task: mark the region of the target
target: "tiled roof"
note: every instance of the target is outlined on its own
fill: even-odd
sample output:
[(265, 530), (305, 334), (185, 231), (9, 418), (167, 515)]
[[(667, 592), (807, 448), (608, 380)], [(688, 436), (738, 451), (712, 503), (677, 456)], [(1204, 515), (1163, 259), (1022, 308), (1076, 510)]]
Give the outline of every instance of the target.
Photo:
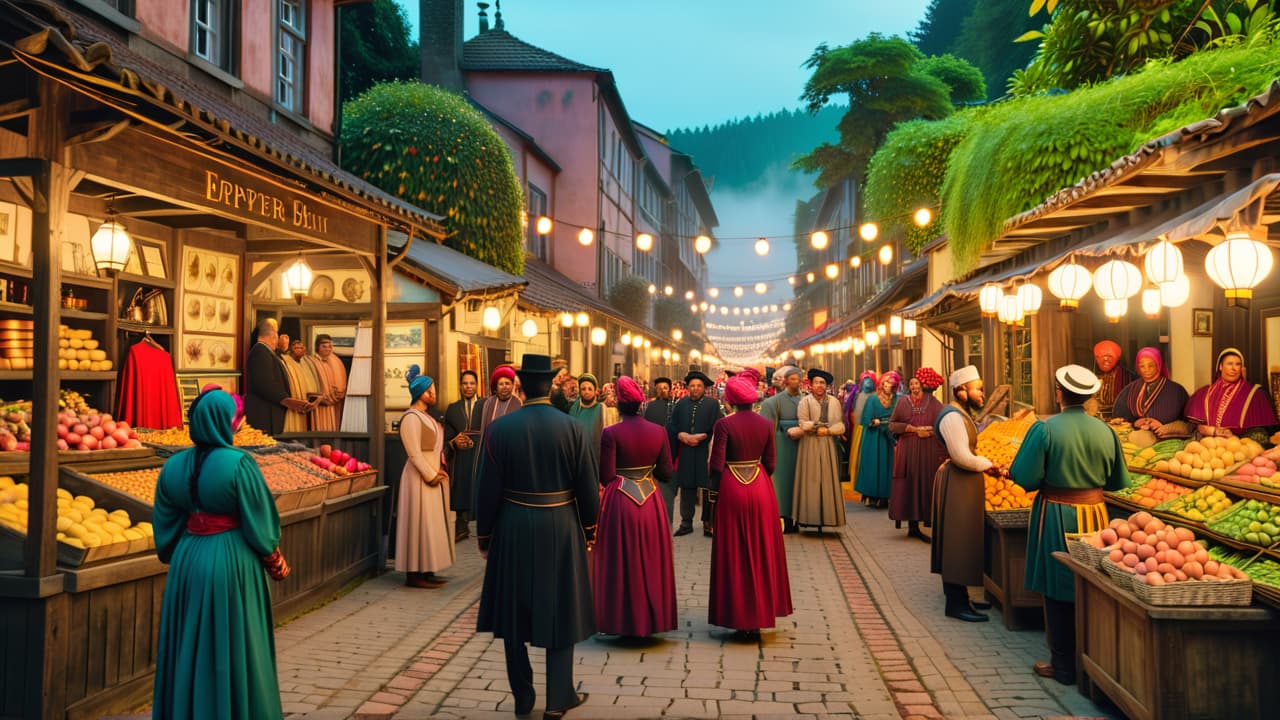
[(17, 50), (59, 64), (60, 70), (100, 85), (105, 79), (113, 89), (140, 97), (209, 131), (233, 139), (242, 148), (259, 156), (264, 155), (293, 170), (342, 189), (439, 237), (444, 235), (439, 216), (409, 204), (344, 171), (323, 152), (306, 144), (287, 130), (241, 109), (233, 102), (153, 61), (132, 50), (114, 33), (90, 19), (42, 0), (0, 0), (0, 25), (31, 34), (18, 37), (13, 45)]
[(559, 312), (576, 312), (584, 310), (593, 310), (607, 314), (629, 324), (635, 323), (622, 317), (619, 312), (566, 276), (560, 273), (548, 264), (536, 258), (526, 257), (524, 267), (524, 279), (529, 283), (521, 293), (520, 300), (521, 304), (546, 311)]
[(605, 69), (585, 65), (522, 41), (505, 30), (492, 29), (481, 33), (464, 43), (462, 68), (466, 70), (556, 72), (575, 72), (608, 73)]
[[(432, 284), (458, 294), (500, 290), (522, 287), (526, 284), (525, 280), (429, 239), (417, 239), (411, 244), (403, 263), (410, 266), (412, 271), (422, 276)], [(403, 248), (404, 233), (389, 233), (389, 242), (393, 254)]]

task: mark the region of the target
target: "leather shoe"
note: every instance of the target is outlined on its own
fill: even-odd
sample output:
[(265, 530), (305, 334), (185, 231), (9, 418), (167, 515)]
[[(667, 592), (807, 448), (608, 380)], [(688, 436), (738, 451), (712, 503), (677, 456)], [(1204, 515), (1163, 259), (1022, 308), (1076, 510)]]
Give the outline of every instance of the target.
[(1051, 678), (1064, 685), (1072, 685), (1076, 683), (1075, 673), (1068, 671), (1059, 671), (1053, 666), (1051, 662), (1041, 661), (1033, 664), (1033, 672), (1040, 677)]
[(680, 526), (674, 533), (673, 537), (679, 537), (687, 535), (693, 533), (693, 528), (690, 526)]
[(1051, 662), (1043, 661), (1034, 662), (1033, 668), (1033, 672), (1040, 677), (1053, 678), (1055, 674), (1053, 666)]
[(515, 715), (519, 717), (526, 717), (532, 714), (534, 702), (532, 699), (527, 706), (524, 706), (517, 704), (514, 710)]
[(992, 604), (988, 602), (975, 600), (971, 600), (970, 604), (973, 609), (978, 610), (989, 610), (992, 608)]
[(931, 544), (931, 538), (925, 535), (917, 528), (908, 531), (907, 536), (909, 537), (918, 539), (927, 544)]
[(946, 616), (968, 622), (984, 622), (989, 621), (989, 616), (979, 613), (971, 609), (967, 609), (950, 610), (946, 612)]
[(411, 573), (406, 576), (406, 586), (423, 589), (436, 589), (444, 586), (446, 581), (429, 576), (425, 574)]
[(565, 713), (585, 703), (590, 694), (583, 692), (579, 692), (575, 703), (567, 707), (555, 710), (546, 710), (543, 714), (543, 718), (549, 720), (558, 720), (564, 717)]

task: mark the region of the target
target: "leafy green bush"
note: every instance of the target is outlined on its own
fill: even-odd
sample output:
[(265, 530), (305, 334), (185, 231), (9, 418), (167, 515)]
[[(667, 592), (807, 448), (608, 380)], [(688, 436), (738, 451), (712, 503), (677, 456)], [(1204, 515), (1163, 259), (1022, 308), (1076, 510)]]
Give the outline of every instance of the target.
[(647, 325), (648, 308), (650, 300), (647, 281), (638, 276), (630, 275), (618, 282), (609, 293), (609, 303), (625, 317), (635, 323), (642, 326)]
[(506, 146), (482, 115), (462, 97), (437, 87), (414, 82), (393, 82), (376, 85), (344, 106), (341, 141), (343, 166), (367, 181), (408, 202), (445, 217), (445, 225), (452, 231), (445, 244), (470, 256), (517, 275), (523, 272), (522, 191)]

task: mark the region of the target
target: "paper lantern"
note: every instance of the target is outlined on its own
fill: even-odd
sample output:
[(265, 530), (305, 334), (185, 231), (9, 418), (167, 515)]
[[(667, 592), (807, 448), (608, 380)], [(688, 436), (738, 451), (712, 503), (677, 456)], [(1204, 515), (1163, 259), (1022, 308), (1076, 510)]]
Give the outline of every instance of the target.
[(694, 249), (699, 254), (705, 254), (711, 249), (712, 243), (711, 239), (705, 235), (698, 235), (694, 242)]
[(880, 342), (880, 336), (876, 331), (872, 330), (867, 332), (865, 336), (865, 341), (868, 346), (873, 349), (877, 347)]
[(1010, 294), (1004, 294), (1000, 299), (997, 317), (1000, 322), (1012, 325), (1020, 324), (1023, 320), (1023, 315), (1021, 310), (1021, 306), (1016, 295)]
[(1226, 240), (1210, 250), (1206, 257), (1206, 271), (1212, 281), (1223, 289), (1229, 306), (1248, 307), (1252, 297), (1252, 291), (1271, 271), (1273, 264), (1273, 256), (1269, 246), (1252, 239), (1247, 231), (1232, 231), (1227, 233)]
[(1160, 294), (1160, 302), (1165, 307), (1171, 308), (1183, 306), (1189, 299), (1190, 291), (1189, 279), (1184, 274), (1178, 276), (1173, 282), (1162, 283), (1158, 286)]
[(902, 335), (903, 329), (903, 318), (898, 315), (891, 315), (889, 325), (890, 333), (894, 335)]
[(633, 336), (631, 332), (627, 331), (622, 334), (620, 341), (624, 346), (631, 345), (633, 340)]
[(888, 331), (886, 325), (883, 323), (881, 323), (876, 326), (876, 333), (883, 339), (888, 337)]
[(1128, 262), (1119, 260), (1112, 260), (1105, 263), (1094, 272), (1093, 281), (1095, 291), (1102, 300), (1125, 300), (1138, 294), (1142, 288), (1142, 278), (1141, 273), (1136, 266)]
[(560, 316), (561, 325), (565, 328), (572, 328), (574, 324), (575, 319), (573, 314), (569, 313), (562, 313)]
[(811, 244), (814, 249), (819, 250), (825, 249), (829, 244), (829, 237), (825, 231), (816, 231), (811, 234)]
[(1073, 311), (1078, 308), (1080, 299), (1088, 292), (1092, 284), (1092, 275), (1086, 268), (1071, 262), (1057, 268), (1051, 272), (1048, 278), (1048, 289), (1060, 302), (1060, 311)]
[(914, 338), (918, 336), (918, 328), (917, 321), (912, 319), (905, 319), (904, 321), (903, 334), (905, 338)]
[(1109, 299), (1104, 301), (1104, 312), (1109, 322), (1114, 324), (1119, 322), (1119, 320), (1127, 314), (1128, 304), (1128, 299)]
[(1177, 277), (1183, 274), (1183, 260), (1181, 252), (1174, 244), (1165, 239), (1161, 240), (1149, 249), (1144, 260), (1144, 266), (1148, 280), (1153, 283), (1158, 284), (1174, 281)]
[(601, 327), (593, 327), (590, 334), (591, 343), (595, 346), (604, 346), (607, 340), (607, 333), (605, 329)]
[(762, 237), (757, 240), (754, 245), (755, 253), (759, 256), (765, 256), (769, 254), (770, 249), (770, 245), (767, 239)]
[(672, 330), (672, 336), (674, 340), (679, 341), (683, 339), (683, 333), (681, 329), (677, 328)]
[(1016, 296), (1019, 302), (1022, 314), (1028, 316), (1037, 314), (1042, 304), (1043, 294), (1040, 288), (1036, 285), (1032, 283), (1027, 283), (1017, 288)]
[(631, 343), (632, 347), (638, 349), (644, 346), (646, 342), (644, 337), (640, 335), (636, 335), (631, 338)]
[(1143, 312), (1147, 317), (1154, 319), (1158, 318), (1162, 310), (1161, 297), (1161, 291), (1157, 288), (1147, 288), (1142, 291), (1141, 298), (1141, 304)]
[(522, 329), (522, 335), (527, 338), (532, 338), (538, 334), (538, 327), (536, 321), (530, 318), (523, 321), (521, 331)]
[(501, 312), (496, 306), (490, 305), (483, 308), (482, 319), (482, 326), (487, 330), (493, 331), (501, 327)]
[(1004, 294), (1002, 289), (997, 283), (987, 283), (981, 289), (979, 295), (979, 307), (982, 316), (990, 318), (997, 317), (1000, 307), (1000, 301)]
[(589, 324), (590, 320), (589, 315), (585, 312), (579, 312), (575, 318), (576, 325), (580, 327), (585, 327)]

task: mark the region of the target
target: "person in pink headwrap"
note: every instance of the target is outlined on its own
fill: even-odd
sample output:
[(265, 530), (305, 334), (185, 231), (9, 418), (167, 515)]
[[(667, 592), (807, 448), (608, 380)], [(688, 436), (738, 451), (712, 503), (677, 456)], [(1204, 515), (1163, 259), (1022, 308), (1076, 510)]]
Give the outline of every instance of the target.
[(677, 613), (670, 520), (658, 482), (668, 484), (674, 474), (666, 428), (645, 420), (640, 414), (645, 398), (644, 390), (631, 377), (622, 376), (615, 387), (620, 422), (604, 428), (601, 435), (600, 480), (603, 485), (596, 543), (591, 559), (594, 565), (593, 591), (597, 632), (632, 637), (643, 637), (676, 629)]
[(862, 495), (864, 504), (883, 507), (887, 504), (891, 491), (894, 457), (895, 438), (890, 431), (889, 421), (897, 402), (896, 392), (901, 383), (901, 376), (895, 371), (888, 371), (881, 376), (877, 392), (866, 401), (861, 419), (864, 430), (859, 453), (858, 472), (855, 483), (855, 490)]
[(1116, 396), (1112, 415), (1113, 421), (1128, 421), (1137, 429), (1149, 430), (1161, 438), (1178, 437), (1189, 437), (1195, 429), (1181, 417), (1189, 397), (1185, 387), (1169, 379), (1169, 372), (1158, 349), (1144, 346), (1136, 355), (1135, 362), (1138, 378), (1123, 387)]
[(931, 540), (920, 531), (920, 522), (930, 524), (935, 476), (939, 467), (946, 458), (946, 450), (934, 433), (934, 423), (944, 407), (934, 394), (944, 381), (936, 371), (928, 367), (919, 369), (909, 382), (909, 393), (898, 400), (889, 423), (889, 429), (896, 437), (893, 473), (889, 506), (889, 518), (899, 523), (908, 521), (908, 536), (927, 542)]
[[(516, 378), (515, 369), (509, 365), (500, 365), (491, 372), (489, 384), (492, 394), (484, 400), (480, 408), (481, 412), (479, 436), (482, 444), (488, 427), (496, 420), (515, 411), (522, 406), (522, 401), (515, 396)], [(478, 494), (482, 479), (478, 477), (472, 486), (471, 508), (477, 507)], [(482, 447), (477, 447), (477, 457), (482, 456)]]
[(776, 625), (777, 618), (790, 615), (793, 610), (777, 499), (770, 476), (775, 466), (774, 428), (771, 422), (751, 410), (758, 396), (755, 382), (750, 378), (734, 377), (726, 384), (724, 400), (736, 410), (733, 414), (716, 421), (712, 433), (709, 489), (716, 506), (708, 617), (711, 624), (753, 634)]
[(1131, 382), (1132, 376), (1122, 363), (1123, 352), (1119, 344), (1110, 340), (1102, 340), (1094, 346), (1094, 354), (1097, 369), (1096, 373), (1102, 385), (1100, 390), (1094, 397), (1098, 404), (1098, 412), (1104, 420), (1111, 417), (1118, 393)]

